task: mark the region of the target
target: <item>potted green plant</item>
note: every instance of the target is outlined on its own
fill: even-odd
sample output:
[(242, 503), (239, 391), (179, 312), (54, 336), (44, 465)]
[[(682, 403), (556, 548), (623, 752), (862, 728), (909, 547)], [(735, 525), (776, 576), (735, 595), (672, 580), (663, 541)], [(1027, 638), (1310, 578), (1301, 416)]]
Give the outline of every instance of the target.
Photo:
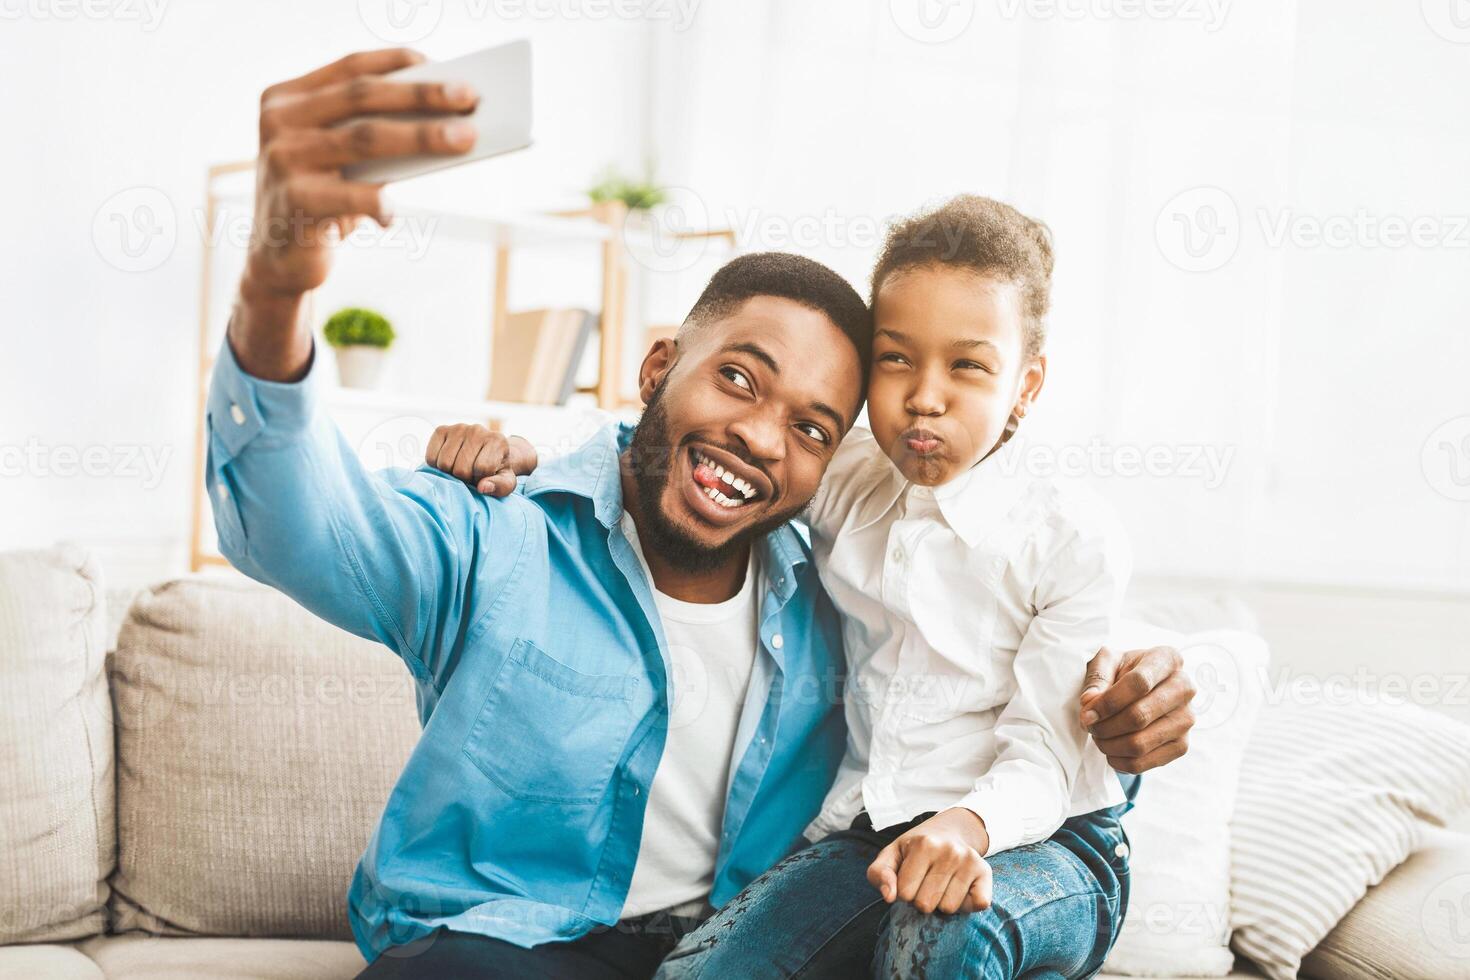
[(380, 380), (387, 351), (395, 339), (395, 332), (387, 319), (375, 311), (359, 308), (345, 308), (333, 314), (324, 325), (324, 337), (335, 352), (339, 378), (344, 387), (367, 389), (375, 388)]
[(651, 168), (643, 178), (630, 178), (611, 166), (605, 169), (587, 193), (589, 198), (594, 204), (617, 200), (623, 202), (631, 212), (647, 211), (666, 201), (667, 189), (654, 180)]

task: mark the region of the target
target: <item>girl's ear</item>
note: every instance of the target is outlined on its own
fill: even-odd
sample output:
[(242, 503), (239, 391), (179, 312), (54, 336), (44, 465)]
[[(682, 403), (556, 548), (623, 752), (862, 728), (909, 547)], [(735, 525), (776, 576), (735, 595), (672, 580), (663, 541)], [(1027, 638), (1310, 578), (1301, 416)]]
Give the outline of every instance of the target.
[(1024, 370), (1013, 413), (1018, 418), (1024, 418), (1035, 399), (1039, 396), (1045, 381), (1047, 361), (1046, 356), (1042, 354), (1037, 356)]
[(649, 403), (654, 393), (675, 362), (677, 351), (676, 341), (671, 338), (660, 338), (650, 347), (640, 367), (639, 380), (639, 398), (645, 406)]

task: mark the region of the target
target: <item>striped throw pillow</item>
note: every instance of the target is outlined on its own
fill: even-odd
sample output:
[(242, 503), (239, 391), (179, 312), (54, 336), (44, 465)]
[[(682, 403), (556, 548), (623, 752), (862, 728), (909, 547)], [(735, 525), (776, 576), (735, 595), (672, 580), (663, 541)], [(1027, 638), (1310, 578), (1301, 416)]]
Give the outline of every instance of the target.
[(1368, 704), (1319, 689), (1313, 697), (1288, 693), (1263, 710), (1245, 754), (1231, 826), (1233, 949), (1258, 965), (1270, 980), (1290, 980), (1298, 975), (1302, 961), (1368, 891), (1419, 847), (1426, 825), (1443, 825), (1470, 804), (1470, 727), (1413, 705)]

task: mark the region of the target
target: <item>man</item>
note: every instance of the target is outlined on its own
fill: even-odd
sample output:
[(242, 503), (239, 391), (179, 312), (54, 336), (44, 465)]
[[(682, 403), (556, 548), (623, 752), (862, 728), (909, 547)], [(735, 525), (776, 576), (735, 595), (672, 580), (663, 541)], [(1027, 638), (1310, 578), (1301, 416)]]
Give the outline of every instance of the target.
[[(332, 623), (395, 649), (415, 677), (424, 730), (353, 879), (348, 899), (354, 936), (371, 964), (364, 976), (649, 976), (684, 931), (795, 847), (828, 787), (843, 749), (840, 630), (790, 520), (814, 494), (830, 456), (858, 410), (871, 325), (860, 297), (831, 270), (792, 255), (746, 256), (715, 275), (674, 341), (654, 345), (639, 374), (646, 414), (637, 428), (608, 428), (571, 455), (544, 466), (505, 500), (475, 495), (456, 478), (426, 469), (392, 479), (366, 472), (319, 407), (312, 333), (300, 319), (302, 296), (327, 278), (331, 243), (365, 216), (386, 223), (379, 186), (344, 181), (339, 168), (358, 159), (467, 151), (474, 139), (452, 116), (474, 107), (475, 93), (379, 77), (422, 59), (408, 51), (361, 53), (267, 90), (262, 99), (255, 234), (210, 394), (208, 479), (222, 551), (246, 574), (277, 587)], [(1192, 690), (1172, 650), (1098, 656), (1088, 680), (1099, 744), (1119, 768), (1140, 772), (1183, 753)], [(682, 662), (716, 664), (697, 726), (671, 718), (668, 671)], [(495, 479), (512, 480), (529, 447), (514, 442), (496, 446)], [(412, 108), (443, 113), (442, 121), (410, 122), (382, 115)], [(718, 500), (706, 484), (712, 466), (731, 476)]]

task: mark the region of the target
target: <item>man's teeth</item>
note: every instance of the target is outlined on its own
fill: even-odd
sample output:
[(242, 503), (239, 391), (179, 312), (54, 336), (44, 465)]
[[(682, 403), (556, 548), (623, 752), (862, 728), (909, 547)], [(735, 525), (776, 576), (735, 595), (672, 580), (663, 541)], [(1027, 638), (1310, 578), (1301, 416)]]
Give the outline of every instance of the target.
[[(756, 495), (755, 489), (746, 481), (729, 472), (700, 453), (696, 452), (695, 457), (697, 463), (705, 466), (712, 470), (718, 478), (738, 492), (747, 500), (753, 499)], [(712, 496), (719, 492), (707, 487), (707, 490)], [(721, 493), (719, 497), (725, 497)]]
[(741, 506), (746, 502), (742, 500), (738, 501), (733, 499), (713, 488), (703, 488), (707, 496), (722, 506), (728, 508), (733, 508)]

